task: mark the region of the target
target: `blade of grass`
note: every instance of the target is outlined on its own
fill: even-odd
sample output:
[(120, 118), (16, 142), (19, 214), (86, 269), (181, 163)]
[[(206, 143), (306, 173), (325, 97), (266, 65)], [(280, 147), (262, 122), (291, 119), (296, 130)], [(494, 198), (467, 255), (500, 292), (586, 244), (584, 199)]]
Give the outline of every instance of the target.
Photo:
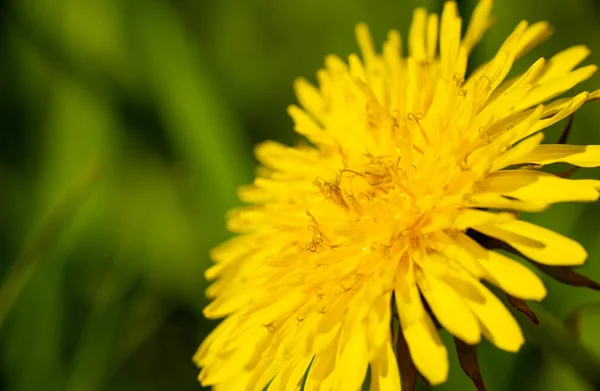
[(118, 256), (113, 265), (111, 272), (107, 273), (101, 288), (93, 299), (89, 313), (86, 319), (70, 373), (65, 387), (65, 391), (77, 391), (81, 390), (94, 391), (103, 389), (105, 377), (113, 365), (112, 358), (115, 338), (121, 325), (122, 315), (126, 308), (122, 298), (134, 282), (127, 273), (123, 273), (122, 266), (123, 260)]
[(241, 129), (226, 104), (215, 90), (210, 80), (210, 75), (203, 63), (197, 47), (193, 44), (193, 38), (180, 21), (170, 3), (156, 0), (131, 1), (130, 15), (134, 40), (140, 55), (140, 63), (157, 108), (173, 145), (192, 173), (195, 180), (195, 192), (206, 228), (204, 234), (215, 240), (222, 239), (225, 230), (212, 226), (222, 227), (223, 213), (236, 204), (236, 188), (241, 184), (250, 181), (252, 165)]
[(0, 329), (7, 315), (22, 291), (38, 264), (51, 247), (56, 243), (87, 199), (99, 177), (99, 169), (93, 165), (77, 182), (73, 188), (55, 208), (50, 214), (37, 233), (23, 251), (21, 256), (14, 262), (0, 287)]

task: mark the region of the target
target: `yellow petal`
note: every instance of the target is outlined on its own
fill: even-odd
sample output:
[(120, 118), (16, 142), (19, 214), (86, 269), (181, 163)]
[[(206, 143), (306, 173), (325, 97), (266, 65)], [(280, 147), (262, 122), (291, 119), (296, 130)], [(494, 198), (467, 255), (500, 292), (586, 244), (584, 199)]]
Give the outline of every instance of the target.
[(461, 20), (458, 16), (456, 1), (446, 1), (441, 15), (440, 32), (440, 60), (444, 75), (447, 77), (452, 77), (452, 72), (454, 72), (455, 65), (459, 50), (461, 29)]
[(318, 353), (331, 344), (331, 341), (338, 337), (340, 329), (342, 325), (340, 321), (343, 317), (345, 311), (352, 297), (347, 291), (343, 296), (334, 301), (330, 306), (326, 304), (323, 305), (324, 310), (321, 310), (321, 312), (325, 311), (319, 322), (314, 339), (310, 341), (312, 351)]
[(507, 213), (493, 213), (485, 211), (474, 209), (464, 209), (459, 212), (456, 218), (454, 226), (458, 229), (463, 230), (472, 227), (492, 222), (500, 222), (508, 220), (515, 218), (513, 214)]
[(521, 220), (513, 220), (500, 223), (493, 225), (484, 225), (472, 228), (478, 231), (501, 240), (505, 242), (526, 256), (537, 262), (548, 265), (561, 265), (570, 266), (583, 264), (587, 256), (586, 250), (577, 242), (555, 232)]
[(243, 390), (245, 387), (251, 374), (250, 372), (246, 371), (234, 374), (230, 372), (228, 378), (217, 384), (213, 385), (212, 389), (215, 391)]
[[(493, 94), (490, 98), (490, 102), (493, 102), (501, 96), (504, 95), (512, 94), (527, 85), (530, 85), (538, 76), (544, 68), (545, 64), (545, 58), (540, 58), (523, 74), (517, 77), (503, 83)], [(512, 113), (513, 105), (519, 100), (513, 100), (506, 113), (501, 114), (502, 116), (506, 116)], [(525, 92), (528, 92), (532, 89), (530, 89)]]
[(505, 41), (494, 58), (489, 62), (474, 71), (469, 78), (465, 86), (466, 90), (470, 90), (481, 81), (485, 80), (485, 84), (475, 92), (485, 98), (492, 94), (497, 87), (502, 83), (512, 67), (519, 50), (519, 43), (527, 29), (527, 22), (522, 21)]
[(540, 132), (533, 135), (523, 140), (519, 143), (505, 151), (502, 155), (493, 161), (490, 171), (497, 171), (514, 164), (524, 163), (522, 162), (523, 157), (528, 155), (540, 144), (544, 137), (544, 134)]
[(419, 61), (426, 59), (425, 35), (427, 15), (427, 11), (423, 8), (418, 8), (414, 10), (412, 22), (409, 31), (409, 40), (408, 40), (410, 56)]
[(318, 387), (312, 389), (318, 389), (319, 383), (333, 378), (333, 375), (336, 368), (336, 362), (339, 343), (339, 339), (340, 333), (338, 332), (336, 336), (329, 344), (326, 349), (315, 357), (309, 371), (306, 384), (306, 390), (316, 386)]
[(508, 351), (517, 352), (524, 342), (523, 336), (518, 324), (511, 314), (497, 297), (496, 297), (478, 281), (466, 273), (464, 273), (451, 279), (448, 276), (448, 284), (454, 287), (458, 292), (463, 294), (465, 301), (479, 320), (481, 324), (483, 335), (499, 348)]
[(396, 357), (392, 348), (391, 343), (387, 342), (380, 350), (371, 363), (371, 380), (370, 391), (401, 391), (400, 375), (399, 372)]
[[(400, 88), (397, 84), (402, 69), (403, 61), (401, 60), (402, 46), (402, 40), (399, 32), (395, 30), (391, 30), (388, 34), (388, 38), (383, 47), (383, 58), (390, 72), (392, 81), (391, 87)], [(392, 94), (392, 103), (397, 103), (398, 94)]]
[(481, 329), (475, 317), (471, 311), (466, 305), (459, 295), (443, 282), (431, 275), (426, 275), (423, 273), (419, 273), (417, 279), (420, 290), (440, 324), (453, 335), (470, 344), (477, 344), (480, 340)]
[[(556, 100), (544, 107), (543, 119), (539, 121), (531, 130), (531, 131), (522, 137), (526, 137), (540, 130), (548, 127), (556, 123), (569, 116), (579, 109), (585, 102), (591, 100), (590, 93), (584, 91), (571, 98), (565, 98)], [(523, 112), (527, 113), (528, 111)]]
[[(217, 384), (225, 381), (231, 377), (231, 374), (241, 370), (258, 354), (268, 347), (269, 339), (270, 335), (264, 327), (258, 325), (258, 328), (251, 330), (243, 335), (244, 340), (235, 341), (235, 347), (230, 347), (224, 351), (220, 351), (216, 354), (224, 355), (224, 359), (203, 363), (203, 369), (200, 375), (200, 381), (204, 386)], [(223, 365), (225, 360), (228, 365)], [(245, 380), (248, 381), (250, 376)]]
[(437, 49), (438, 38), (439, 18), (437, 14), (429, 14), (427, 22), (427, 36), (426, 41), (427, 55), (429, 59), (433, 59), (436, 57)]
[(315, 120), (299, 107), (295, 105), (290, 105), (288, 108), (288, 114), (293, 120), (295, 125), (294, 128), (295, 132), (306, 137), (313, 143), (318, 146), (323, 146), (332, 145), (331, 136), (324, 131), (317, 123)]
[(198, 366), (204, 365), (208, 360), (212, 359), (212, 356), (219, 352), (224, 343), (227, 339), (229, 335), (238, 323), (238, 319), (235, 317), (228, 317), (221, 322), (206, 338), (199, 347), (193, 358), (194, 363)]
[(588, 79), (596, 72), (597, 68), (595, 65), (590, 65), (578, 69), (565, 75), (559, 76), (553, 79), (549, 80), (533, 89), (530, 93), (515, 106), (515, 111), (521, 111), (555, 97), (568, 90), (578, 84)]
[(482, 192), (496, 193), (504, 196), (518, 199), (527, 203), (540, 204), (549, 204), (561, 202), (582, 201), (596, 201), (599, 197), (600, 181), (594, 180), (574, 180), (561, 178), (544, 172), (527, 170), (511, 170), (509, 171), (499, 171), (488, 175), (488, 177), (478, 183), (478, 189)]
[(288, 147), (282, 144), (272, 141), (267, 141), (256, 145), (255, 150), (255, 157), (264, 165), (274, 169), (288, 172), (303, 173), (309, 172), (319, 168), (315, 166), (319, 163), (318, 156), (318, 151), (311, 148), (301, 149)]
[(521, 38), (519, 42), (518, 49), (516, 57), (517, 59), (523, 56), (533, 48), (534, 48), (549, 38), (552, 34), (552, 30), (548, 22), (542, 21), (533, 24), (528, 28)]
[[(369, 337), (368, 341), (370, 357), (380, 351), (382, 346), (386, 344), (389, 340), (390, 332), (390, 324), (392, 312), (390, 306), (392, 298), (392, 292), (381, 294), (375, 300), (370, 309), (367, 317), (366, 326), (366, 332)], [(356, 323), (360, 322), (358, 319)]]
[(273, 319), (279, 319), (288, 315), (293, 309), (298, 308), (307, 300), (305, 293), (295, 289), (291, 289), (286, 292), (279, 289), (277, 295), (276, 299), (266, 300), (249, 305), (245, 308), (242, 314), (243, 317), (252, 317), (253, 321), (264, 324), (268, 324)]
[(372, 37), (369, 30), (368, 26), (363, 23), (359, 23), (356, 27), (355, 31), (357, 42), (360, 48), (363, 58), (367, 64), (373, 60), (376, 56)]
[(449, 366), (447, 351), (438, 334), (435, 326), (428, 314), (424, 313), (422, 319), (418, 323), (404, 327), (402, 325), (402, 331), (407, 343), (412, 358), (416, 368), (432, 385), (437, 385), (447, 381)]
[(366, 81), (366, 74), (365, 69), (362, 62), (359, 57), (355, 54), (350, 54), (348, 58), (350, 75), (358, 80)]
[(539, 212), (548, 208), (548, 204), (542, 203), (525, 202), (521, 200), (509, 198), (496, 193), (478, 193), (470, 196), (467, 200), (468, 206), (475, 208), (489, 208), (507, 210), (513, 210), (527, 212)]
[(340, 390), (356, 391), (360, 390), (366, 376), (368, 365), (368, 355), (366, 338), (363, 328), (360, 331), (351, 336), (345, 346), (340, 346), (340, 350), (336, 367), (336, 380), (334, 383), (334, 390)]
[[(477, 173), (484, 174), (494, 167), (495, 161), (502, 152), (527, 135), (532, 133), (532, 130), (542, 117), (544, 107), (540, 106), (526, 114), (529, 114), (509, 130), (503, 129), (492, 134), (493, 141), (474, 151), (467, 157), (467, 164)], [(498, 113), (494, 110), (483, 110), (476, 118), (471, 128), (470, 132), (474, 132), (477, 126), (482, 125), (492, 119)], [(511, 94), (507, 94), (494, 102), (491, 106), (500, 104), (508, 98), (507, 104), (512, 106), (512, 102)], [(480, 139), (483, 135), (479, 134)]]
[[(461, 48), (461, 29), (462, 23), (461, 19), (458, 15), (457, 5), (455, 1), (446, 1), (441, 15), (439, 31), (439, 65), (441, 73), (441, 77), (436, 83), (432, 102), (430, 108), (429, 113), (433, 115), (441, 114), (446, 115), (450, 106), (454, 106), (457, 102), (455, 98), (464, 77), (468, 53), (464, 48)], [(407, 99), (412, 100), (423, 94), (421, 85), (415, 82), (415, 88), (406, 92)], [(409, 76), (410, 83), (414, 77)]]
[(296, 95), (302, 107), (316, 118), (321, 121), (323, 109), (325, 104), (319, 90), (305, 79), (303, 78), (297, 78), (294, 83), (294, 87)]
[(214, 248), (210, 251), (210, 255), (211, 259), (218, 263), (229, 263), (234, 260), (248, 251), (247, 242), (249, 238), (248, 236), (237, 236), (225, 242)]
[(282, 362), (282, 358), (278, 356), (267, 359), (263, 359), (256, 367), (252, 369), (251, 375), (245, 388), (247, 391), (256, 390), (264, 390), (264, 389), (280, 370)]
[(447, 378), (449, 366), (447, 351), (440, 338), (433, 322), (425, 310), (414, 279), (412, 262), (405, 257), (399, 264), (396, 280), (395, 297), (401, 325), (401, 329), (404, 335), (415, 366), (424, 377), (433, 385), (443, 383)]
[(464, 38), (462, 44), (468, 53), (470, 53), (472, 49), (481, 39), (484, 33), (491, 25), (491, 20), (490, 16), (493, 5), (493, 0), (481, 0), (474, 10), (471, 18)]
[(268, 391), (286, 391), (295, 389), (305, 373), (312, 359), (312, 356), (302, 356), (294, 355), (283, 363), (279, 372), (269, 386)]
[(590, 54), (590, 50), (586, 46), (581, 45), (575, 46), (562, 51), (555, 55), (549, 60), (546, 68), (537, 83), (542, 84), (547, 82), (559, 76), (567, 73), (574, 69), (578, 65)]
[[(581, 107), (584, 103), (590, 99), (588, 92), (582, 92), (571, 99), (567, 99), (566, 101), (561, 100), (561, 104), (553, 107), (557, 109), (555, 114), (548, 118), (541, 120), (527, 133), (523, 135), (523, 138), (528, 136), (538, 131), (546, 128), (556, 123), (572, 114)], [(550, 114), (550, 110), (545, 110), (544, 117)]]
[(242, 294), (231, 290), (218, 297), (205, 307), (203, 311), (204, 316), (210, 319), (216, 319), (227, 315), (239, 309), (243, 308), (252, 301), (251, 295)]
[[(552, 35), (552, 30), (548, 22), (542, 21), (533, 24), (525, 29), (525, 30), (519, 37), (516, 49), (515, 59), (521, 58), (531, 50), (547, 39)], [(471, 80), (473, 81), (477, 79), (482, 75), (489, 63), (486, 63), (476, 69), (472, 74)]]
[(456, 233), (450, 236), (438, 231), (433, 237), (433, 245), (435, 249), (445, 256), (450, 264), (455, 263), (461, 268), (465, 269), (474, 277), (479, 278), (484, 276), (485, 270), (481, 266), (478, 259), (482, 257), (481, 253), (485, 254), (485, 251), (473, 240), (467, 236), (461, 233)]
[(524, 163), (529, 163), (543, 165), (561, 162), (567, 163), (581, 167), (596, 167), (600, 166), (600, 145), (573, 145), (551, 144), (544, 144), (538, 146), (513, 164)]
[(481, 265), (487, 270), (486, 279), (499, 287), (507, 293), (518, 298), (529, 300), (540, 300), (544, 298), (547, 292), (545, 286), (538, 276), (525, 266), (514, 260), (496, 252), (489, 251), (486, 259), (481, 259)]

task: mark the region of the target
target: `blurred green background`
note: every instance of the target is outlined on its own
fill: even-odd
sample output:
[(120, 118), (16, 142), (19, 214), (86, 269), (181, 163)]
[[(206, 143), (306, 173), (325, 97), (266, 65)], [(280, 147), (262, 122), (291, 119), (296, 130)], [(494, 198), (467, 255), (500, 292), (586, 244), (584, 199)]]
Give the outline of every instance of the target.
[[(356, 50), (353, 29), (356, 22), (367, 21), (380, 45), (391, 27), (406, 33), (414, 6), (422, 5), (439, 12), (442, 0), (292, 0), (222, 1), (196, 0), (0, 0), (0, 109), (3, 123), (0, 138), (0, 387), (1, 391), (198, 390), (197, 370), (190, 360), (199, 343), (216, 323), (203, 320), (201, 310), (206, 304), (203, 271), (209, 264), (208, 249), (228, 237), (224, 222), (225, 211), (236, 204), (235, 187), (253, 180), (252, 146), (263, 139), (296, 142), (285, 106), (295, 102), (291, 83), (298, 75), (313, 79), (326, 54), (335, 53), (343, 57)], [(600, 5), (592, 0), (544, 1), (501, 0), (495, 7), (496, 24), (473, 54), (476, 64), (490, 57), (520, 19), (549, 20), (556, 29), (555, 37), (519, 63), (518, 70), (535, 60), (575, 44), (587, 44), (594, 52), (588, 63), (600, 64)], [(531, 342), (517, 355), (501, 352), (484, 342), (480, 349), (482, 370), (490, 390), (592, 390), (558, 346), (543, 344), (534, 330)], [(599, 357), (600, 294), (587, 289), (566, 287), (547, 279), (550, 293), (543, 305), (555, 318), (548, 321), (558, 326), (576, 311), (580, 325), (576, 335), (584, 349)], [(557, 205), (543, 215), (527, 217), (581, 241), (590, 252), (589, 263), (580, 270), (600, 280), (600, 204)], [(571, 143), (600, 144), (600, 103), (590, 103), (577, 113)], [(473, 390), (451, 351), (452, 365), (449, 382), (439, 390)], [(464, 17), (471, 14), (475, 0), (458, 2)], [(600, 88), (600, 75), (576, 90)], [(590, 169), (576, 176), (600, 178), (599, 169)], [(564, 123), (549, 132), (555, 136)]]

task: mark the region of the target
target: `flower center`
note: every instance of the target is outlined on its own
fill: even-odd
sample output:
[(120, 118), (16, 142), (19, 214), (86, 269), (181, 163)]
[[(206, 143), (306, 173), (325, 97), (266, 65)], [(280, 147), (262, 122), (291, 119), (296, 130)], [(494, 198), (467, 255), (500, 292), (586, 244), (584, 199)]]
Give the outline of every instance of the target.
[[(383, 245), (391, 245), (401, 239), (417, 238), (438, 229), (442, 229), (444, 225), (451, 226), (450, 220), (458, 204), (452, 201), (457, 192), (453, 183), (460, 178), (462, 173), (456, 164), (450, 166), (431, 154), (424, 153), (419, 160), (409, 167), (402, 166), (400, 157), (396, 156), (379, 157), (367, 154), (344, 167), (333, 181), (318, 179), (314, 181), (326, 199), (332, 202), (345, 211), (348, 219), (345, 223), (354, 227), (362, 226), (369, 234), (370, 239)], [(332, 220), (326, 223), (336, 225)]]

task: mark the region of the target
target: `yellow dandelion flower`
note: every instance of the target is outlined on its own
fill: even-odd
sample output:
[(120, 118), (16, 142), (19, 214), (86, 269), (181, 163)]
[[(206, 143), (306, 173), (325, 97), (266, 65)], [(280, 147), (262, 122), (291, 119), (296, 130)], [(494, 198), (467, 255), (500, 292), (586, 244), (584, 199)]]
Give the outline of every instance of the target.
[(377, 53), (365, 24), (355, 29), (363, 59), (351, 54), (347, 64), (335, 55), (327, 57), (316, 88), (301, 78), (294, 83), (300, 105), (288, 108), (297, 132), (308, 139), (311, 144), (291, 147), (268, 141), (255, 148), (262, 168), (253, 185), (240, 189), (240, 199), (251, 205), (230, 212), (227, 227), (239, 235), (211, 252), (215, 263), (205, 274), (215, 283), (206, 292), (213, 300), (203, 313), (209, 318), (227, 317), (201, 345), (194, 361), (202, 368), (199, 381), (218, 390), (352, 390), (359, 390), (370, 367), (372, 390), (401, 390), (400, 367), (405, 387), (414, 384), (416, 370), (432, 385), (445, 382), (449, 370), (448, 353), (436, 330), (442, 327), (455, 337), (461, 358), (472, 358), (472, 347), (485, 337), (500, 349), (517, 352), (525, 340), (512, 314), (483, 282), (491, 283), (507, 293), (512, 304), (535, 319), (523, 300), (542, 300), (547, 293), (542, 281), (529, 268), (493, 249), (508, 249), (564, 282), (594, 285), (564, 266), (582, 265), (587, 255), (580, 243), (518, 218), (517, 211), (538, 212), (557, 202), (598, 200), (600, 181), (571, 179), (537, 170), (542, 166), (559, 162), (584, 167), (600, 166), (600, 146), (542, 144), (542, 130), (573, 114), (584, 102), (600, 96), (600, 91), (552, 100), (594, 74), (596, 65), (577, 67), (589, 53), (587, 48), (576, 45), (547, 60), (540, 58), (523, 74), (506, 80), (513, 63), (551, 34), (548, 24), (521, 22), (503, 44), (493, 59), (466, 75), (468, 55), (490, 25), (491, 0), (480, 1), (463, 38), (456, 3), (448, 0), (440, 17), (417, 8), (408, 34), (408, 56), (403, 57), (399, 33), (391, 31), (381, 53)]

